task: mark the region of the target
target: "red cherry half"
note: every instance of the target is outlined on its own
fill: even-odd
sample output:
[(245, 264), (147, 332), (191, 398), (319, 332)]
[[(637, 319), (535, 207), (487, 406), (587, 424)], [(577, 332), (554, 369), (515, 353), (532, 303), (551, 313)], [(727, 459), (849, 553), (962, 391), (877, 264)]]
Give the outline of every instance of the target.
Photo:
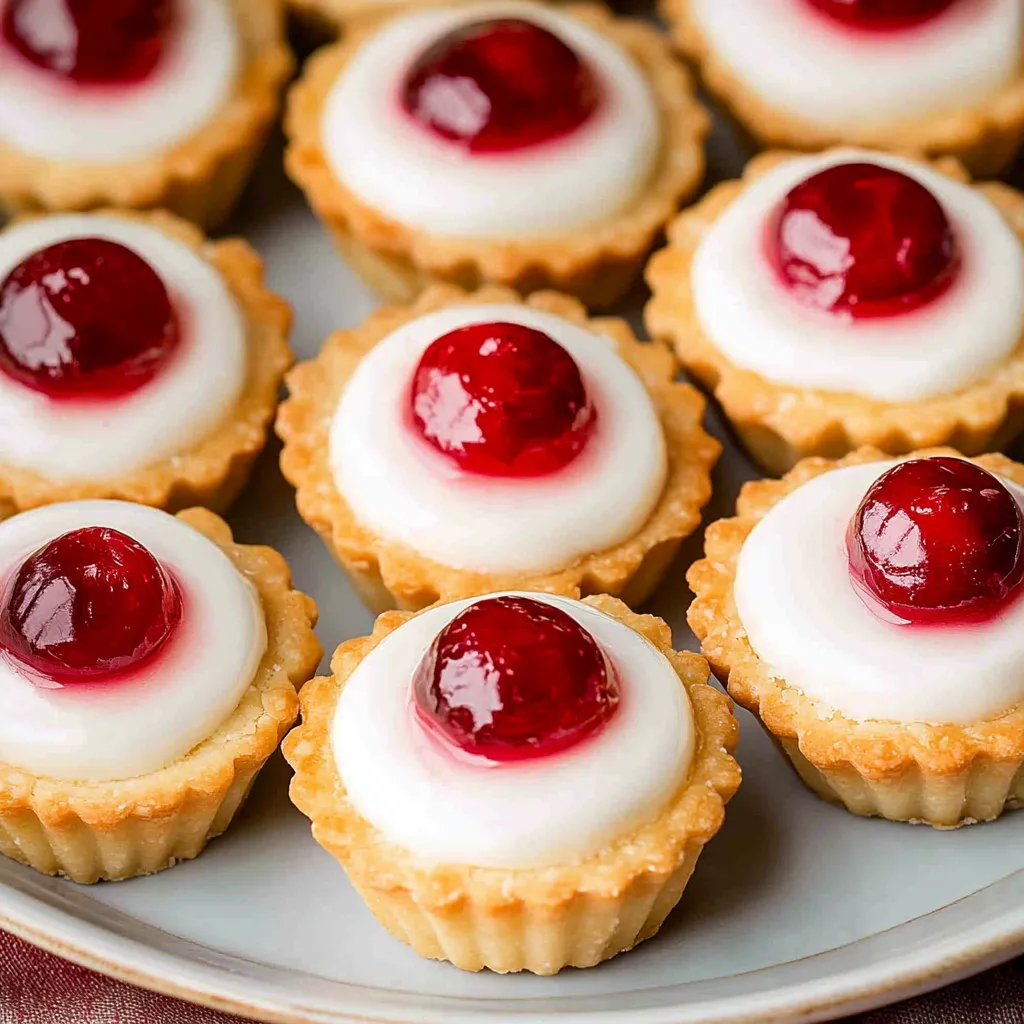
[(404, 108), (419, 124), (437, 136), (459, 144), (474, 153), (507, 152), (552, 141), (578, 130), (596, 111), (600, 101), (600, 89), (594, 73), (572, 48), (551, 32), (534, 23), (516, 17), (479, 21), (461, 27), (438, 40), (417, 59), (405, 76), (400, 96)]
[(142, 544), (111, 528), (89, 527), (63, 534), (28, 557), (8, 584), (0, 608), (0, 647), (36, 672), (63, 685), (110, 680), (152, 658), (170, 638), (182, 617), (182, 595), (170, 574)]
[(551, 473), (566, 466), (582, 451), (596, 424), (597, 414), (591, 402), (577, 365), (569, 353), (545, 333), (518, 323), (479, 323), (454, 330), (434, 341), (423, 354), (414, 375), (409, 399), (413, 425), (422, 437), (466, 471), (495, 476), (527, 476)]
[(54, 244), (27, 257), (0, 283), (0, 370), (25, 385), (53, 397), (119, 396), (131, 392), (151, 380), (176, 350), (180, 339), (177, 319), (165, 285), (150, 265), (133, 251), (116, 242), (98, 238), (77, 238)]
[(785, 198), (769, 238), (770, 255), (784, 284), (799, 301), (811, 307), (855, 317), (893, 316), (918, 308), (940, 296), (954, 280), (959, 264), (957, 237), (943, 208), (931, 192), (916, 180), (894, 169), (868, 163), (846, 163), (827, 168), (796, 186)]
[(885, 472), (866, 493), (849, 525), (847, 543), (852, 581), (870, 606), (901, 622), (964, 622), (993, 615), (1017, 591), (1024, 575), (1024, 519), (1019, 503), (997, 477), (974, 464), (954, 457), (935, 457), (905, 461)]
[(959, 0), (805, 0), (813, 8), (846, 26), (871, 31), (888, 31), (904, 29), (919, 25), (942, 13)]
[(0, 26), (4, 40), (31, 63), (72, 82), (85, 85), (127, 85), (143, 80), (155, 70), (163, 53), (166, 35), (174, 13), (174, 0), (7, 0)]
[(467, 753), (496, 761), (512, 761), (547, 756), (573, 747), (605, 725), (619, 706), (619, 690), (615, 672), (593, 637), (568, 614), (549, 604), (526, 597), (505, 596), (481, 600), (466, 608), (441, 631), (417, 669), (413, 683), (413, 698), (420, 722), (430, 732)]

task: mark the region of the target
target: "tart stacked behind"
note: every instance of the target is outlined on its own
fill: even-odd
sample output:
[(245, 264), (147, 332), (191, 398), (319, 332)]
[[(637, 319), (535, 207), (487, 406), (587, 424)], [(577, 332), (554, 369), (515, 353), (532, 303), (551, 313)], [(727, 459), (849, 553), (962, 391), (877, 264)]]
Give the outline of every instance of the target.
[(0, 598), (0, 686), (5, 710), (0, 727), (0, 852), (44, 872), (86, 883), (148, 874), (199, 854), (209, 839), (225, 831), (264, 763), (296, 718), (296, 689), (314, 673), (321, 651), (312, 630), (317, 615), (312, 601), (292, 589), (287, 567), (273, 550), (234, 544), (228, 526), (207, 510), (189, 510), (176, 518), (144, 506), (106, 500), (51, 505), (0, 523), (0, 560), (4, 582)]
[(721, 448), (702, 428), (703, 400), (691, 386), (674, 382), (675, 363), (663, 346), (640, 344), (622, 320), (588, 319), (577, 301), (544, 292), (524, 301), (502, 288), (469, 293), (437, 286), (410, 309), (382, 309), (358, 329), (333, 334), (317, 358), (297, 367), (288, 380), (291, 396), (280, 408), (277, 429), (284, 442), (281, 470), (297, 489), (298, 511), (329, 545), (369, 607), (419, 609), (435, 602), (502, 589), (534, 589), (566, 594), (610, 593), (632, 603), (644, 600), (663, 575), (683, 538), (695, 529), (710, 492), (710, 470)]
[(653, 27), (615, 17), (597, 4), (555, 8), (513, 1), (410, 12), (356, 29), (312, 58), (289, 99), (287, 167), (351, 264), (387, 302), (410, 302), (433, 280), (474, 288), (492, 281), (526, 293), (549, 286), (579, 296), (589, 306), (606, 307), (620, 297), (635, 279), (654, 240), (682, 199), (698, 186), (704, 169), (703, 141), (710, 125), (685, 72)]
[(650, 334), (671, 343), (686, 368), (713, 392), (752, 456), (772, 473), (783, 473), (805, 456), (840, 457), (861, 445), (874, 445), (893, 455), (946, 443), (970, 455), (999, 448), (1019, 432), (1024, 421), (1024, 198), (1002, 184), (972, 185), (954, 162), (937, 166), (863, 150), (836, 150), (807, 158), (773, 153), (752, 162), (743, 181), (723, 183), (672, 223), (668, 247), (653, 257), (646, 275), (654, 293), (645, 313)]
[(1024, 138), (1024, 11), (1017, 0), (663, 0), (662, 9), (680, 46), (699, 67), (708, 88), (756, 139), (769, 145), (812, 150), (843, 143), (935, 156), (955, 155), (978, 175), (993, 176), (1009, 164)]
[(344, 866), (352, 883), (384, 927), (423, 956), (449, 960), (462, 969), (552, 974), (567, 966), (591, 966), (653, 935), (679, 899), (701, 850), (722, 825), (725, 804), (739, 785), (740, 770), (731, 756), (737, 729), (726, 699), (707, 684), (707, 665), (700, 656), (672, 651), (668, 627), (658, 619), (634, 615), (622, 603), (604, 596), (581, 601), (518, 592), (436, 606), (416, 615), (389, 613), (379, 617), (372, 636), (346, 642), (334, 654), (331, 677), (313, 681), (302, 693), (303, 723), (285, 741), (284, 752), (297, 773), (291, 791), (295, 804), (312, 819), (314, 837)]
[(126, 214), (111, 211), (24, 219), (0, 234), (0, 514), (58, 501), (96, 497), (122, 498), (175, 511), (195, 504), (223, 510), (246, 482), (253, 461), (263, 447), (284, 372), (292, 358), (286, 341), (292, 318), (288, 306), (264, 287), (262, 262), (241, 239), (208, 242), (196, 228), (166, 213)]
[(200, 224), (213, 225), (224, 219), (240, 194), (279, 107), (279, 92), (293, 65), (285, 39), (281, 0), (128, 0), (113, 2), (6, 0), (0, 11), (0, 204), (15, 210), (79, 211), (108, 206), (169, 209)]
[(693, 565), (687, 577), (696, 596), (688, 617), (707, 657), (735, 700), (759, 716), (811, 788), (857, 813), (947, 827), (993, 819), (1024, 797), (1024, 589), (1024, 467), (996, 454), (969, 461), (951, 450), (924, 451), (898, 461), (866, 448), (839, 462), (807, 459), (781, 480), (748, 484), (741, 493), (736, 516), (708, 528), (705, 559)]

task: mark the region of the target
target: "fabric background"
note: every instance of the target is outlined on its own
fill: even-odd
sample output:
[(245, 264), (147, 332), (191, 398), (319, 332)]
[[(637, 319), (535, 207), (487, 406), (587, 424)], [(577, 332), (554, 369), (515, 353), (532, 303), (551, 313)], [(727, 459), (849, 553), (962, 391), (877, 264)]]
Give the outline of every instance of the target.
[[(0, 931), (0, 1024), (240, 1024), (238, 1019), (150, 993), (105, 978), (36, 949)], [(933, 994), (846, 1020), (845, 1024), (1024, 1024), (1024, 958)]]

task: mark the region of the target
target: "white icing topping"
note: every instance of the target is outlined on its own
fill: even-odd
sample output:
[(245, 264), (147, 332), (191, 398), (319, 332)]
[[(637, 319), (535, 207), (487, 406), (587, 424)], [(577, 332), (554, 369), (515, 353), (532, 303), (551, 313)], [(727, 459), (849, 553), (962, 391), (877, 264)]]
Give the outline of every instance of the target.
[(182, 452), (211, 432), (235, 403), (245, 381), (248, 360), (246, 326), (235, 301), (216, 269), (190, 248), (153, 227), (125, 219), (96, 215), (65, 215), (25, 222), (0, 234), (0, 282), (30, 254), (64, 239), (97, 236), (124, 244), (146, 260), (161, 277), (181, 317), (183, 339), (177, 352), (152, 381), (126, 396), (92, 402), (56, 401), (0, 372), (0, 461), (55, 480), (104, 479), (128, 473)]
[[(912, 401), (950, 393), (970, 385), (1010, 355), (1020, 342), (1024, 323), (1024, 250), (1016, 234), (984, 194), (918, 164), (897, 157), (851, 149), (791, 160), (751, 182), (712, 225), (696, 250), (692, 272), (693, 301), (704, 333), (731, 362), (781, 384), (853, 393), (884, 401)], [(894, 168), (924, 184), (940, 201), (959, 239), (963, 264), (950, 290), (929, 304), (899, 316), (856, 320), (803, 306), (789, 291), (766, 256), (764, 241), (770, 219), (792, 187), (828, 166), (857, 160)]]
[[(895, 461), (845, 467), (823, 474), (786, 496), (756, 525), (743, 544), (736, 571), (734, 594), (738, 614), (753, 650), (786, 683), (854, 720), (889, 720), (907, 723), (967, 724), (998, 715), (1024, 699), (1024, 600), (1013, 600), (998, 617), (974, 625), (905, 626), (885, 621), (866, 607), (851, 583), (845, 539), (846, 529), (866, 491)], [(1022, 505), (1024, 491), (1008, 480), (1002, 481)]]
[(831, 131), (902, 123), (931, 114), (973, 105), (1020, 75), (1024, 22), (1024, 9), (1018, 0), (961, 0), (943, 14), (908, 30), (886, 33), (855, 32), (810, 7), (806, 0), (691, 0), (692, 15), (717, 57), (742, 81), (770, 105)]
[(424, 858), (487, 867), (527, 868), (562, 863), (587, 856), (655, 818), (673, 796), (689, 770), (695, 743), (693, 716), (684, 687), (667, 659), (649, 642), (622, 623), (579, 602), (547, 595), (527, 594), (567, 612), (594, 636), (619, 672), (621, 700), (618, 709), (602, 730), (562, 753), (531, 760), (481, 765), (455, 756), (424, 735), (410, 708), (412, 674), (437, 634), (472, 600), (432, 608), (405, 623), (365, 657), (349, 678), (338, 701), (332, 729), (332, 744), (337, 767), (352, 805), (389, 840)]
[(31, 681), (14, 658), (0, 656), (0, 761), (42, 776), (94, 781), (130, 778), (153, 772), (174, 762), (211, 735), (228, 718), (251, 683), (266, 647), (266, 623), (256, 591), (212, 541), (167, 513), (125, 502), (87, 501), (54, 505), (17, 515), (0, 524), (0, 573), (14, 573), (25, 557), (63, 533), (90, 525), (114, 528), (140, 542), (175, 575), (184, 593), (184, 614), (177, 631), (150, 664), (145, 664), (123, 683), (49, 689)]
[(112, 87), (76, 86), (32, 64), (0, 39), (0, 139), (28, 154), (59, 160), (115, 164), (161, 152), (197, 132), (210, 121), (231, 94), (241, 61), (241, 44), (229, 0), (178, 0), (177, 26), (168, 37), (164, 57), (151, 76), (138, 84)]
[[(618, 356), (610, 339), (591, 333), (556, 316), (521, 305), (478, 305), (445, 309), (411, 321), (390, 334), (362, 359), (342, 396), (331, 427), (330, 458), (336, 484), (358, 518), (382, 537), (398, 540), (431, 559), (456, 568), (488, 572), (556, 570), (585, 554), (603, 550), (635, 534), (648, 518), (662, 492), (667, 469), (666, 449), (659, 418), (639, 377)], [(533, 478), (494, 478), (466, 472), (413, 431), (405, 414), (412, 378), (423, 351), (441, 335), (467, 324), (504, 321), (527, 325), (545, 332), (574, 357), (597, 412), (597, 423), (582, 452), (563, 470)]]
[[(335, 176), (362, 201), (402, 223), (448, 237), (525, 237), (556, 233), (605, 220), (637, 197), (652, 171), (660, 146), (658, 111), (645, 78), (628, 54), (577, 19), (535, 4), (487, 3), (401, 15), (366, 42), (334, 85), (326, 105), (323, 124), (324, 149)], [(403, 110), (397, 91), (408, 66), (435, 40), (463, 24), (503, 16), (522, 18), (541, 25), (566, 42), (597, 74), (605, 95), (600, 110), (574, 133), (553, 142), (503, 154), (471, 154), (419, 127)]]

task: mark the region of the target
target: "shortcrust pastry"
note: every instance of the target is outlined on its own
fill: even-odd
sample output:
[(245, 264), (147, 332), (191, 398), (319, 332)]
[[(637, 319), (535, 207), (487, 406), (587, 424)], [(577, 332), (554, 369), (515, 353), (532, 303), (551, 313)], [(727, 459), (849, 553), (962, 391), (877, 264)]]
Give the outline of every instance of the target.
[(317, 611), (311, 600), (293, 589), (285, 562), (272, 549), (235, 544), (227, 525), (208, 510), (187, 510), (175, 518), (157, 510), (122, 502), (91, 501), (52, 505), (0, 523), (0, 553), (5, 581), (0, 601), (0, 679), (5, 711), (0, 728), (0, 852), (47, 874), (60, 874), (80, 883), (147, 875), (199, 854), (209, 839), (226, 830), (257, 774), (297, 715), (296, 689), (314, 673), (321, 651), (312, 630)]
[(103, 212), (20, 219), (0, 236), (0, 510), (6, 514), (53, 502), (86, 498), (120, 498), (175, 511), (195, 504), (223, 510), (243, 486), (264, 443), (283, 375), (292, 359), (287, 340), (292, 315), (286, 303), (264, 287), (262, 261), (242, 239), (207, 241), (196, 227), (169, 214)]
[(1024, 647), (1021, 642), (1024, 517), (1024, 467), (998, 454), (967, 460), (952, 449), (931, 449), (893, 460), (876, 449), (864, 448), (837, 462), (816, 458), (801, 461), (784, 479), (752, 482), (741, 490), (736, 517), (712, 524), (706, 534), (706, 558), (692, 566), (687, 577), (696, 597), (687, 616), (714, 670), (735, 700), (759, 717), (811, 789), (856, 813), (947, 827), (993, 819), (1024, 796)]
[(639, 343), (620, 319), (589, 319), (576, 299), (542, 292), (524, 301), (508, 290), (491, 287), (469, 294), (447, 286), (434, 286), (412, 308), (380, 310), (355, 330), (339, 331), (328, 339), (318, 357), (297, 367), (287, 378), (291, 396), (281, 407), (276, 428), (283, 441), (282, 471), (296, 488), (299, 513), (321, 535), (371, 609), (422, 608), (437, 601), (504, 589), (545, 590), (574, 596), (610, 592), (632, 604), (644, 600), (663, 576), (682, 539), (695, 529), (711, 492), (710, 472), (721, 446), (702, 429), (703, 399), (690, 385), (674, 381), (675, 363), (663, 345)]
[[(296, 771), (291, 799), (312, 820), (314, 837), (344, 866), (351, 882), (384, 927), (423, 956), (450, 961), (462, 969), (553, 974), (567, 966), (590, 967), (653, 936), (677, 903), (703, 847), (723, 825), (724, 807), (741, 780), (732, 755), (738, 731), (726, 697), (707, 684), (707, 664), (697, 655), (673, 651), (667, 624), (605, 596), (580, 601), (520, 592), (437, 606), (413, 615), (391, 611), (379, 618), (371, 636), (348, 641), (335, 651), (331, 676), (312, 681), (301, 693), (303, 723), (285, 740), (284, 753)], [(471, 711), (469, 704), (492, 709), (488, 717)]]
[(607, 307), (630, 288), (654, 240), (683, 199), (698, 186), (704, 171), (703, 142), (710, 124), (687, 75), (653, 26), (615, 16), (591, 3), (554, 9), (525, 1), (406, 12), (386, 21), (355, 27), (340, 42), (313, 56), (289, 98), (287, 167), (351, 264), (387, 302), (410, 302), (431, 282), (442, 281), (472, 289), (490, 281), (528, 292), (550, 287), (579, 296), (588, 306)]
[(669, 246), (652, 258), (646, 274), (653, 292), (645, 317), (652, 336), (669, 342), (688, 371), (714, 394), (752, 456), (770, 472), (782, 473), (806, 456), (839, 457), (866, 443), (895, 454), (947, 443), (970, 455), (997, 449), (1018, 433), (1024, 423), (1024, 199), (1013, 189), (998, 183), (972, 184), (953, 160), (932, 165), (871, 151), (839, 149), (815, 156), (770, 153), (753, 161), (742, 180), (724, 183), (676, 219), (669, 229)]

